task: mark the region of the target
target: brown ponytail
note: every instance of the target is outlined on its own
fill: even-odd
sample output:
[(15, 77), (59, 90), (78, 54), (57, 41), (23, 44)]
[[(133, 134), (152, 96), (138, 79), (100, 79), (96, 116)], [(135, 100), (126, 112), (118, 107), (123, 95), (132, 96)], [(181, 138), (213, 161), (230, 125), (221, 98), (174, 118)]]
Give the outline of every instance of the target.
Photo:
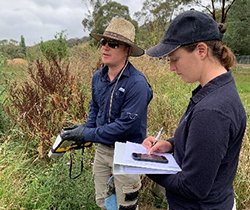
[(231, 50), (225, 45), (220, 41), (207, 41), (205, 42), (211, 50), (212, 54), (215, 58), (217, 58), (221, 64), (223, 66), (227, 69), (234, 66), (235, 62), (235, 56)]
[[(228, 69), (233, 66), (234, 66), (236, 60), (235, 56), (231, 50), (225, 45), (220, 41), (210, 41), (206, 42), (211, 49), (212, 49), (212, 53), (214, 57), (216, 57), (225, 68)], [(218, 27), (220, 31), (222, 35), (223, 34), (226, 32), (227, 28), (225, 24), (219, 22)]]

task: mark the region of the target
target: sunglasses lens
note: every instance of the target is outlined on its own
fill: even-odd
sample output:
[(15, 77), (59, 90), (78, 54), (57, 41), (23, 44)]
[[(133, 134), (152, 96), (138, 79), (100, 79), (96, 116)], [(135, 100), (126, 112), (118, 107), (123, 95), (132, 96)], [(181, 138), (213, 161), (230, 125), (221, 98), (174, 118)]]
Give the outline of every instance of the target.
[(100, 40), (100, 44), (103, 46), (105, 46), (107, 42), (107, 40), (103, 38)]
[(120, 46), (118, 45), (122, 45), (117, 41), (111, 40), (108, 41), (107, 39), (103, 38), (100, 40), (100, 44), (103, 46), (105, 46), (108, 42), (108, 46), (111, 48), (116, 49)]
[(119, 42), (111, 40), (108, 42), (109, 47), (116, 49), (119, 47)]

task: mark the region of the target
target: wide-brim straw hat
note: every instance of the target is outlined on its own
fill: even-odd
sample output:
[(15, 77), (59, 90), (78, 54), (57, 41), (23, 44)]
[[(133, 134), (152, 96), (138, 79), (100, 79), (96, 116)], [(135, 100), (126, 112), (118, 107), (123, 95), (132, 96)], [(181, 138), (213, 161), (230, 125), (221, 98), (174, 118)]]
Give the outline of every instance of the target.
[(100, 34), (92, 33), (89, 35), (99, 41), (100, 40), (103, 38), (106, 38), (119, 41), (127, 44), (133, 48), (131, 53), (130, 56), (134, 56), (135, 57), (140, 56), (144, 54), (144, 50), (138, 46), (134, 43), (135, 39), (135, 29), (134, 25), (130, 22), (122, 18), (119, 18), (113, 17), (110, 23), (106, 29), (105, 30), (103, 34)]

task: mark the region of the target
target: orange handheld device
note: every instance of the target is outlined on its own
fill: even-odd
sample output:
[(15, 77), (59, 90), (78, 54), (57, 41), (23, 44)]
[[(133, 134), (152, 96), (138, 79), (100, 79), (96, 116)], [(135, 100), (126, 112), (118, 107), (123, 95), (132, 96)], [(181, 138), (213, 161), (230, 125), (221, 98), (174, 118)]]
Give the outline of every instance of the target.
[[(48, 156), (51, 158), (56, 158), (61, 156), (66, 152), (72, 149), (76, 149), (74, 150), (80, 149), (84, 147), (89, 147), (93, 144), (90, 142), (81, 142), (65, 140), (62, 140), (61, 135), (59, 134), (56, 139), (50, 151), (49, 152)], [(65, 132), (64, 131), (62, 128), (61, 133)]]

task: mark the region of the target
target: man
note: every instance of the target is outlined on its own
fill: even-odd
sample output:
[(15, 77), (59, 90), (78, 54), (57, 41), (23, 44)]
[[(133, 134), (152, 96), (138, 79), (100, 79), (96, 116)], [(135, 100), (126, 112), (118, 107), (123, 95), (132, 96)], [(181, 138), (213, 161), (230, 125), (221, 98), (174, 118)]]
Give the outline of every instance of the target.
[[(62, 138), (69, 140), (87, 141), (97, 143), (96, 151), (93, 170), (96, 195), (96, 202), (99, 207), (106, 210), (105, 203), (105, 199), (103, 194), (106, 190), (108, 181), (113, 170), (113, 165), (114, 145), (116, 141), (123, 142), (129, 141), (133, 142), (140, 143), (146, 138), (147, 118), (147, 107), (152, 97), (152, 91), (143, 74), (134, 67), (128, 60), (128, 56), (140, 56), (144, 54), (144, 50), (134, 44), (135, 36), (135, 29), (132, 23), (126, 20), (119, 18), (113, 18), (103, 34), (91, 34), (89, 35), (99, 41), (102, 46), (101, 52), (102, 62), (105, 64), (103, 68), (99, 70), (94, 74), (92, 82), (92, 97), (88, 119), (84, 125), (76, 125), (69, 129), (67, 129)], [(141, 183), (139, 175), (115, 175), (114, 178), (115, 191), (117, 200), (117, 209), (122, 210), (133, 210), (138, 208), (138, 196)]]

